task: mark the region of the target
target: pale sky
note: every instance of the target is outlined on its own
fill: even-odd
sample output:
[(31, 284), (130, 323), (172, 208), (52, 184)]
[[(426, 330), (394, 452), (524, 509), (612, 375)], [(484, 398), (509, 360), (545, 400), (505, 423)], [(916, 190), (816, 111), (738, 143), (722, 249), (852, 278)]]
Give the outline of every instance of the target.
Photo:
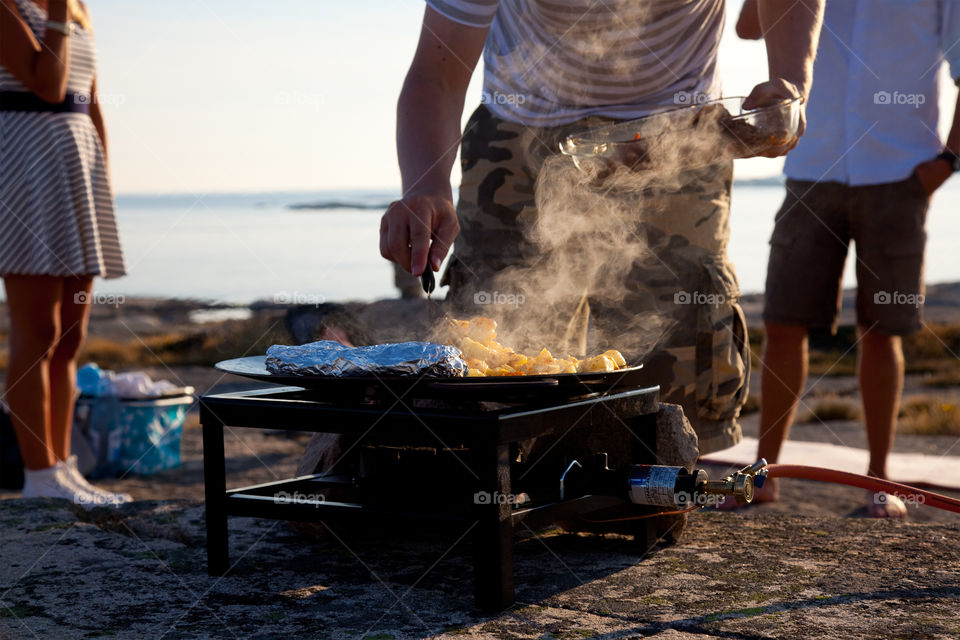
[[(247, 0), (87, 0), (97, 28), (101, 93), (107, 119), (114, 184), (118, 193), (144, 193), (303, 190), (354, 188), (392, 188), (400, 185), (394, 144), (395, 103), (418, 36), (424, 6), (422, 0), (285, 0), (270, 2)], [(728, 0), (727, 30), (720, 54), (726, 95), (745, 95), (753, 85), (767, 78), (764, 44), (740, 41), (732, 31), (742, 0)], [(737, 162), (737, 177), (769, 176), (779, 173), (781, 161), (758, 159)], [(469, 92), (464, 120), (480, 100), (479, 68)]]

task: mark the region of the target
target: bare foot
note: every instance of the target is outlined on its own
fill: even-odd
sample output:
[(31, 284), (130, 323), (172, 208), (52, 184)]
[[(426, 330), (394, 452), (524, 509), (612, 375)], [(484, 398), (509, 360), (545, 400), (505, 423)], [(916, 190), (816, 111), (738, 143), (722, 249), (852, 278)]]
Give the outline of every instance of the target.
[(907, 510), (906, 505), (900, 498), (895, 495), (882, 492), (870, 493), (864, 513), (865, 517), (878, 518), (906, 519), (907, 515)]
[[(754, 492), (754, 497), (751, 504), (766, 502), (777, 502), (779, 499), (779, 491), (778, 480), (774, 478), (767, 478), (762, 488), (756, 488)], [(733, 511), (749, 505), (740, 505), (733, 496), (727, 496), (724, 500), (717, 504), (717, 509), (723, 511)]]

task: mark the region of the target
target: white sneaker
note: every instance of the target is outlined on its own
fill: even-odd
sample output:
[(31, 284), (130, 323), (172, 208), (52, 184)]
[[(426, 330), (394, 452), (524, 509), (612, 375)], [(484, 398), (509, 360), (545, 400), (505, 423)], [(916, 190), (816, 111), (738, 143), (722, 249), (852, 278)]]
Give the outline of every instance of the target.
[(24, 486), (21, 493), (22, 498), (34, 498), (41, 497), (66, 499), (85, 508), (89, 508), (103, 503), (102, 499), (93, 494), (76, 487), (61, 464), (39, 470), (24, 470)]
[(100, 504), (105, 504), (118, 505), (134, 501), (132, 495), (125, 493), (114, 493), (97, 487), (89, 483), (79, 470), (78, 463), (76, 455), (72, 455), (58, 465), (64, 469), (66, 477), (74, 486), (80, 490), (94, 495), (100, 497)]

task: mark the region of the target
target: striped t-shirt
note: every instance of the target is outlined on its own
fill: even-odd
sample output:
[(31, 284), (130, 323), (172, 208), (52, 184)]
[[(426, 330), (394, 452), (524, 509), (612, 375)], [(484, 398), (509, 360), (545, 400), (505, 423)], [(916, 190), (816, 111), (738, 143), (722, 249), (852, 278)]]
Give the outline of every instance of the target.
[(635, 118), (667, 106), (682, 105), (719, 94), (717, 52), (724, 22), (725, 0), (425, 0), (431, 8), (455, 22), (471, 26), (490, 28), (484, 50), (485, 73), (482, 101), (500, 118), (531, 125), (548, 126), (566, 124), (590, 115), (624, 118)]

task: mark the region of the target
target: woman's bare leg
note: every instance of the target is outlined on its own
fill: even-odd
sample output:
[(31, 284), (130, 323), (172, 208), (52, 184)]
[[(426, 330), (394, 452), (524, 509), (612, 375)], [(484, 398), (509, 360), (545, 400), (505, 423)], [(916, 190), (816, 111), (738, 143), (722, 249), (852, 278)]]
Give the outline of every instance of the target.
[(60, 307), (60, 338), (53, 351), (49, 365), (49, 372), (52, 442), (54, 453), (58, 460), (66, 460), (70, 454), (70, 440), (75, 400), (77, 361), (77, 355), (85, 338), (90, 308), (89, 300), (92, 287), (92, 277), (85, 276), (63, 279)]
[(5, 289), (10, 316), (9, 357), (6, 382), (6, 397), (25, 467), (30, 470), (46, 469), (58, 463), (58, 452), (54, 446), (51, 428), (50, 397), (50, 361), (60, 333), (60, 302), (62, 298), (62, 279), (49, 276), (33, 276), (11, 275), (4, 278)]

